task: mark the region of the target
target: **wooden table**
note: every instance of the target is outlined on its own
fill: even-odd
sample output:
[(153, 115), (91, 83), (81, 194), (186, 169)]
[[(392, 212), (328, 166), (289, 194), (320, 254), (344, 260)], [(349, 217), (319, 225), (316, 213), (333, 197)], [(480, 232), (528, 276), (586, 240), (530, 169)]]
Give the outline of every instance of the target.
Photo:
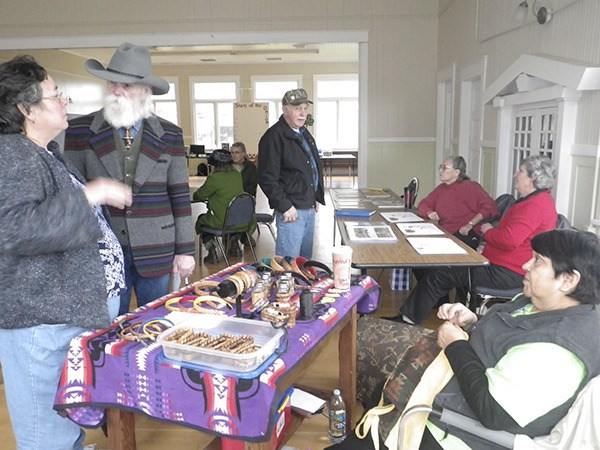
[(344, 223), (350, 221), (388, 222), (377, 212), (369, 219), (336, 216), (335, 221), (340, 231), (343, 244), (349, 246), (353, 249), (352, 258), (352, 267), (360, 269), (364, 273), (369, 269), (400, 268), (429, 268), (437, 266), (476, 266), (489, 264), (487, 259), (450, 234), (446, 232), (444, 236), (451, 239), (468, 252), (464, 254), (454, 254), (422, 255), (416, 252), (395, 224), (389, 224), (397, 237), (397, 241), (375, 242), (358, 242), (349, 240)]
[[(302, 379), (302, 376), (335, 335), (339, 335), (339, 385), (345, 401), (347, 412), (347, 426), (349, 431), (354, 423), (356, 408), (356, 376), (357, 324), (358, 314), (355, 305), (318, 344), (310, 352), (306, 357), (283, 376), (279, 389), (282, 393), (297, 381)], [(135, 434), (134, 413), (123, 409), (107, 408), (107, 418), (109, 450), (136, 450)], [(286, 429), (283, 439), (283, 444), (289, 439), (302, 423), (303, 419), (301, 415), (293, 413), (291, 422)], [(271, 442), (257, 443), (246, 442), (243, 447), (247, 450), (272, 450)], [(205, 448), (216, 450), (221, 448), (220, 438), (216, 438)]]
[(325, 178), (329, 177), (329, 186), (333, 185), (332, 184), (333, 168), (334, 163), (337, 161), (347, 164), (348, 168), (348, 176), (352, 178), (352, 184), (354, 185), (355, 180), (356, 168), (356, 162), (357, 158), (352, 154), (347, 154), (333, 153), (335, 154), (321, 155), (320, 158), (323, 163), (325, 175)]

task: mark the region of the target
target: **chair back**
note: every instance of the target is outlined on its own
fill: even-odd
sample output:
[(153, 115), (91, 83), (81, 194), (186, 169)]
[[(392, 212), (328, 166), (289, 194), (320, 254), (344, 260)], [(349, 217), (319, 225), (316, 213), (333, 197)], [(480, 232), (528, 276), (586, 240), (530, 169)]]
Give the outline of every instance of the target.
[(509, 208), (511, 206), (515, 203), (516, 200), (512, 194), (503, 194), (499, 196), (495, 199), (496, 206), (500, 214), (488, 221), (495, 227), (497, 227), (501, 219)]
[[(223, 227), (223, 231), (235, 229), (235, 230), (244, 232), (250, 228), (254, 219), (255, 211), (255, 200), (253, 196), (244, 192), (233, 198), (229, 204), (226, 214)], [(240, 229), (244, 225), (245, 225), (245, 229)]]
[(570, 222), (564, 215), (560, 214), (558, 214), (557, 222), (556, 225), (556, 229), (565, 229), (570, 230), (574, 229), (574, 228)]

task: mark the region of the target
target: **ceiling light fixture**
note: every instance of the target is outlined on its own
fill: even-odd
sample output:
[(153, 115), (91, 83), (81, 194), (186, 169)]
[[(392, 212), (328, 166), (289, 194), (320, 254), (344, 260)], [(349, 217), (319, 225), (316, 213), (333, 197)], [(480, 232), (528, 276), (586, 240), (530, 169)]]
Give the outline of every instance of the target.
[[(547, 23), (551, 20), (553, 11), (552, 9), (544, 6), (538, 6), (538, 0), (534, 0), (531, 10), (532, 14), (536, 17), (537, 21), (540, 25)], [(521, 1), (515, 13), (514, 18), (515, 22), (520, 23), (525, 23), (528, 10), (529, 10), (529, 3), (525, 0)]]

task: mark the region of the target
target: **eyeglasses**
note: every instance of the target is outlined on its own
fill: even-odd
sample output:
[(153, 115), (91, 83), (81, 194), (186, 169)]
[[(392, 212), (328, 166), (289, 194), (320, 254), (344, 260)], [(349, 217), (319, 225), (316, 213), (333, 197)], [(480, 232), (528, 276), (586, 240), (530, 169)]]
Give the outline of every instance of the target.
[(46, 96), (41, 98), (43, 99), (47, 99), (51, 100), (64, 101), (68, 103), (69, 103), (70, 100), (69, 97), (62, 93), (63, 92), (58, 92), (57, 94), (50, 96)]
[(447, 166), (449, 165), (440, 164), (442, 165), (439, 165), (438, 170), (444, 171), (445, 170), (455, 169), (451, 166)]

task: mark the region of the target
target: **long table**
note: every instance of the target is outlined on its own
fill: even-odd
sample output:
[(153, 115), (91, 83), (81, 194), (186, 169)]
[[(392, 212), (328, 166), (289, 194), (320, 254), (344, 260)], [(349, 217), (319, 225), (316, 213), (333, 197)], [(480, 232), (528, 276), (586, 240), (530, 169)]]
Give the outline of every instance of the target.
[[(335, 335), (339, 333), (339, 382), (347, 407), (347, 424), (354, 424), (356, 393), (356, 331), (357, 309), (362, 312), (376, 309), (378, 286), (371, 278), (365, 277), (330, 304), (326, 304), (313, 321), (299, 321), (287, 331), (287, 348), (250, 379), (175, 362), (165, 358), (159, 344), (149, 341), (142, 343), (119, 338), (119, 329), (131, 324), (164, 317), (168, 314), (165, 304), (170, 298), (193, 294), (194, 285), (188, 286), (119, 318), (118, 322), (107, 329), (87, 332), (72, 340), (55, 400), (55, 408), (64, 412), (80, 426), (96, 427), (107, 420), (110, 450), (132, 450), (136, 448), (134, 414), (143, 414), (153, 418), (194, 428), (221, 437), (244, 441), (247, 449), (271, 449), (270, 439), (278, 403), (290, 385), (301, 379), (302, 374)], [(334, 285), (331, 278), (324, 276), (310, 286), (317, 301)], [(243, 267), (243, 262), (208, 277), (213, 281), (219, 281)], [(300, 418), (295, 416), (289, 429), (288, 435), (300, 424)], [(299, 290), (291, 300), (297, 299)]]
[(356, 168), (356, 162), (357, 158), (352, 154), (347, 154), (333, 153), (335, 154), (321, 155), (320, 158), (323, 163), (325, 174), (325, 178), (329, 178), (328, 186), (332, 186), (333, 171), (333, 167), (336, 162), (340, 162), (347, 165), (348, 169), (348, 176), (352, 178), (352, 184), (354, 185), (355, 180)]
[(447, 232), (443, 234), (452, 240), (465, 250), (466, 254), (446, 254), (424, 255), (420, 254), (413, 248), (404, 235), (395, 224), (388, 224), (398, 238), (394, 241), (374, 242), (357, 242), (349, 239), (344, 222), (351, 221), (386, 222), (384, 218), (378, 212), (368, 219), (336, 216), (335, 221), (341, 235), (342, 243), (351, 247), (353, 251), (352, 256), (352, 267), (360, 269), (363, 274), (369, 269), (402, 268), (429, 268), (437, 266), (476, 266), (490, 264), (486, 258)]

